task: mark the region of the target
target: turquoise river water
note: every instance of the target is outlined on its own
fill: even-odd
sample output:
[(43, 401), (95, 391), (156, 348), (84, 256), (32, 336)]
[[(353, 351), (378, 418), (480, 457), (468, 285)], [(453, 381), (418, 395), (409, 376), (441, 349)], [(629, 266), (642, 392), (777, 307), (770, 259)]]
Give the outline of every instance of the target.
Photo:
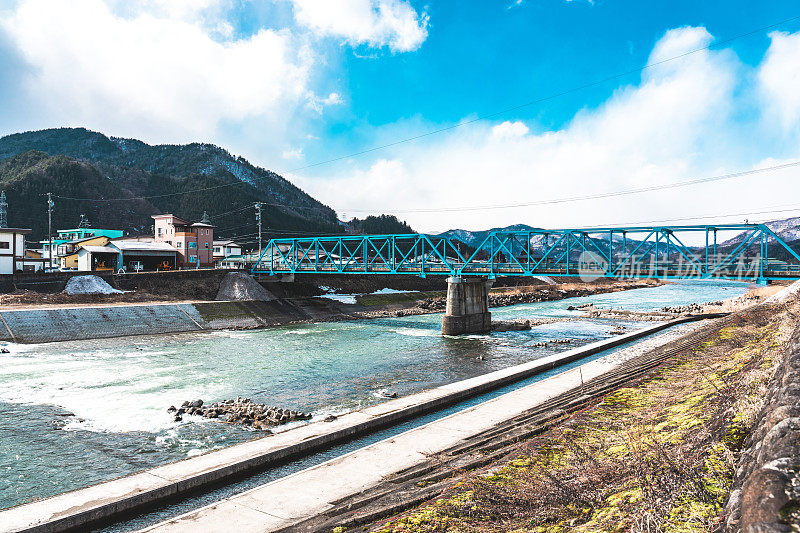
[[(444, 338), (439, 333), (441, 314), (410, 317), (289, 326), (262, 330), (134, 337), (32, 345), (5, 345), (12, 353), (0, 355), (0, 508), (78, 488), (258, 437), (257, 431), (188, 416), (176, 424), (165, 409), (199, 397), (208, 402), (243, 396), (261, 402), (314, 413), (315, 419), (384, 401), (380, 391), (388, 390), (404, 395), (515, 365), (611, 336), (618, 321), (579, 319), (543, 325), (528, 331)], [(647, 311), (665, 306), (721, 300), (745, 293), (746, 283), (714, 282), (680, 282), (656, 287), (594, 296), (492, 309), (494, 319), (553, 317), (577, 318), (581, 314), (566, 307), (592, 301), (598, 306)], [(535, 347), (539, 341), (570, 338), (570, 344)], [(648, 323), (622, 322), (631, 330)]]

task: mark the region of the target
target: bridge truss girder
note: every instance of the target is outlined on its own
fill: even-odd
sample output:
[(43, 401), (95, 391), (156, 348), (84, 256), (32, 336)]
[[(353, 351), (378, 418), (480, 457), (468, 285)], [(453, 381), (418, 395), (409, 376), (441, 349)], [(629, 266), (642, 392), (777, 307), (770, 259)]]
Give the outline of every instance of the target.
[[(268, 275), (315, 273), (338, 274), (398, 274), (462, 276), (532, 276), (541, 275), (621, 278), (628, 277), (748, 279), (763, 281), (771, 279), (800, 279), (800, 255), (764, 224), (729, 224), (719, 225), (628, 227), (492, 232), (474, 249), (450, 237), (421, 234), (353, 236), (330, 236), (271, 239), (251, 272)], [(718, 242), (718, 232), (738, 232), (743, 239), (731, 245)], [(683, 242), (690, 237), (697, 239), (698, 233), (705, 244), (688, 246)], [(787, 262), (772, 256), (778, 249), (783, 251)]]

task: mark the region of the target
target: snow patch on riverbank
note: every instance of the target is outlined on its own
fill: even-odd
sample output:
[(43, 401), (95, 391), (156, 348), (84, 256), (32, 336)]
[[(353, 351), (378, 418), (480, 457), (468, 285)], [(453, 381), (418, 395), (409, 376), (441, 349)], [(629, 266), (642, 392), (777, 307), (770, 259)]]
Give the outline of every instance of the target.
[(319, 288), (326, 294), (322, 297), (347, 304), (357, 304), (357, 296), (366, 295), (366, 294), (373, 295), (393, 294), (417, 292), (418, 291), (401, 290), (386, 288), (381, 289), (368, 293), (361, 293), (339, 294), (335, 293), (335, 290), (327, 286), (320, 286)]

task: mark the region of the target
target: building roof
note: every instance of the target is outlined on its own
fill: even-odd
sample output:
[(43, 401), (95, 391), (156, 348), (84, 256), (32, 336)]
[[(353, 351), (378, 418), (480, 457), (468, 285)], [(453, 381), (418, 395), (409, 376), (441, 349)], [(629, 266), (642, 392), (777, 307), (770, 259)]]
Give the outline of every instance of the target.
[(155, 242), (155, 236), (148, 234), (143, 235), (132, 235), (120, 237), (112, 238), (110, 240), (115, 242), (118, 241), (128, 241), (151, 242)]
[(122, 251), (154, 251), (173, 252), (177, 252), (178, 250), (169, 244), (162, 242), (130, 241), (120, 240), (110, 242)]
[(230, 255), (221, 260), (221, 262), (239, 262), (246, 261), (246, 256), (244, 255)]
[(104, 246), (86, 245), (79, 248), (82, 250), (86, 250), (87, 252), (98, 253), (112, 253), (116, 254), (119, 253), (119, 250), (113, 247), (109, 246)]
[(0, 227), (0, 233), (29, 233), (32, 231), (31, 229), (15, 228), (4, 227)]
[(115, 229), (101, 228), (83, 227), (85, 228), (64, 229), (56, 230), (57, 233), (80, 232), (93, 231), (97, 231), (118, 232), (123, 233), (123, 230)]
[(225, 246), (232, 245), (237, 247), (241, 247), (242, 246), (232, 240), (217, 240), (213, 241), (213, 246)]
[(78, 244), (91, 240), (97, 239), (101, 239), (103, 238), (111, 240), (112, 238), (107, 236), (101, 235), (94, 235), (96, 236), (87, 237), (78, 240), (72, 241), (69, 242), (72, 244)]
[(179, 223), (185, 225), (189, 223), (179, 217), (178, 217), (173, 214), (161, 214), (159, 215), (154, 215), (150, 216), (154, 219), (169, 218), (175, 219), (173, 220)]
[(191, 227), (207, 227), (211, 228), (215, 227), (214, 225), (206, 223), (200, 222), (195, 223), (191, 224)]

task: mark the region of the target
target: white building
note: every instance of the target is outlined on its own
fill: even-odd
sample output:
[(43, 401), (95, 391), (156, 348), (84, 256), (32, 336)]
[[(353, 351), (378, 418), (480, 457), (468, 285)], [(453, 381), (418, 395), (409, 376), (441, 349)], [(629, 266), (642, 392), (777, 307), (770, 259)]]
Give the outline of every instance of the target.
[(213, 257), (216, 264), (221, 260), (231, 256), (237, 256), (242, 255), (242, 246), (231, 240), (220, 240), (216, 241), (213, 241)]
[(123, 269), (127, 272), (170, 270), (176, 269), (178, 250), (169, 244), (150, 240), (126, 239), (112, 239), (105, 246), (89, 245), (81, 246), (78, 250), (78, 271), (117, 270)]
[(31, 229), (9, 228), (2, 227), (0, 230), (0, 274), (13, 274), (18, 271), (22, 271), (25, 258), (25, 235), (31, 232)]

